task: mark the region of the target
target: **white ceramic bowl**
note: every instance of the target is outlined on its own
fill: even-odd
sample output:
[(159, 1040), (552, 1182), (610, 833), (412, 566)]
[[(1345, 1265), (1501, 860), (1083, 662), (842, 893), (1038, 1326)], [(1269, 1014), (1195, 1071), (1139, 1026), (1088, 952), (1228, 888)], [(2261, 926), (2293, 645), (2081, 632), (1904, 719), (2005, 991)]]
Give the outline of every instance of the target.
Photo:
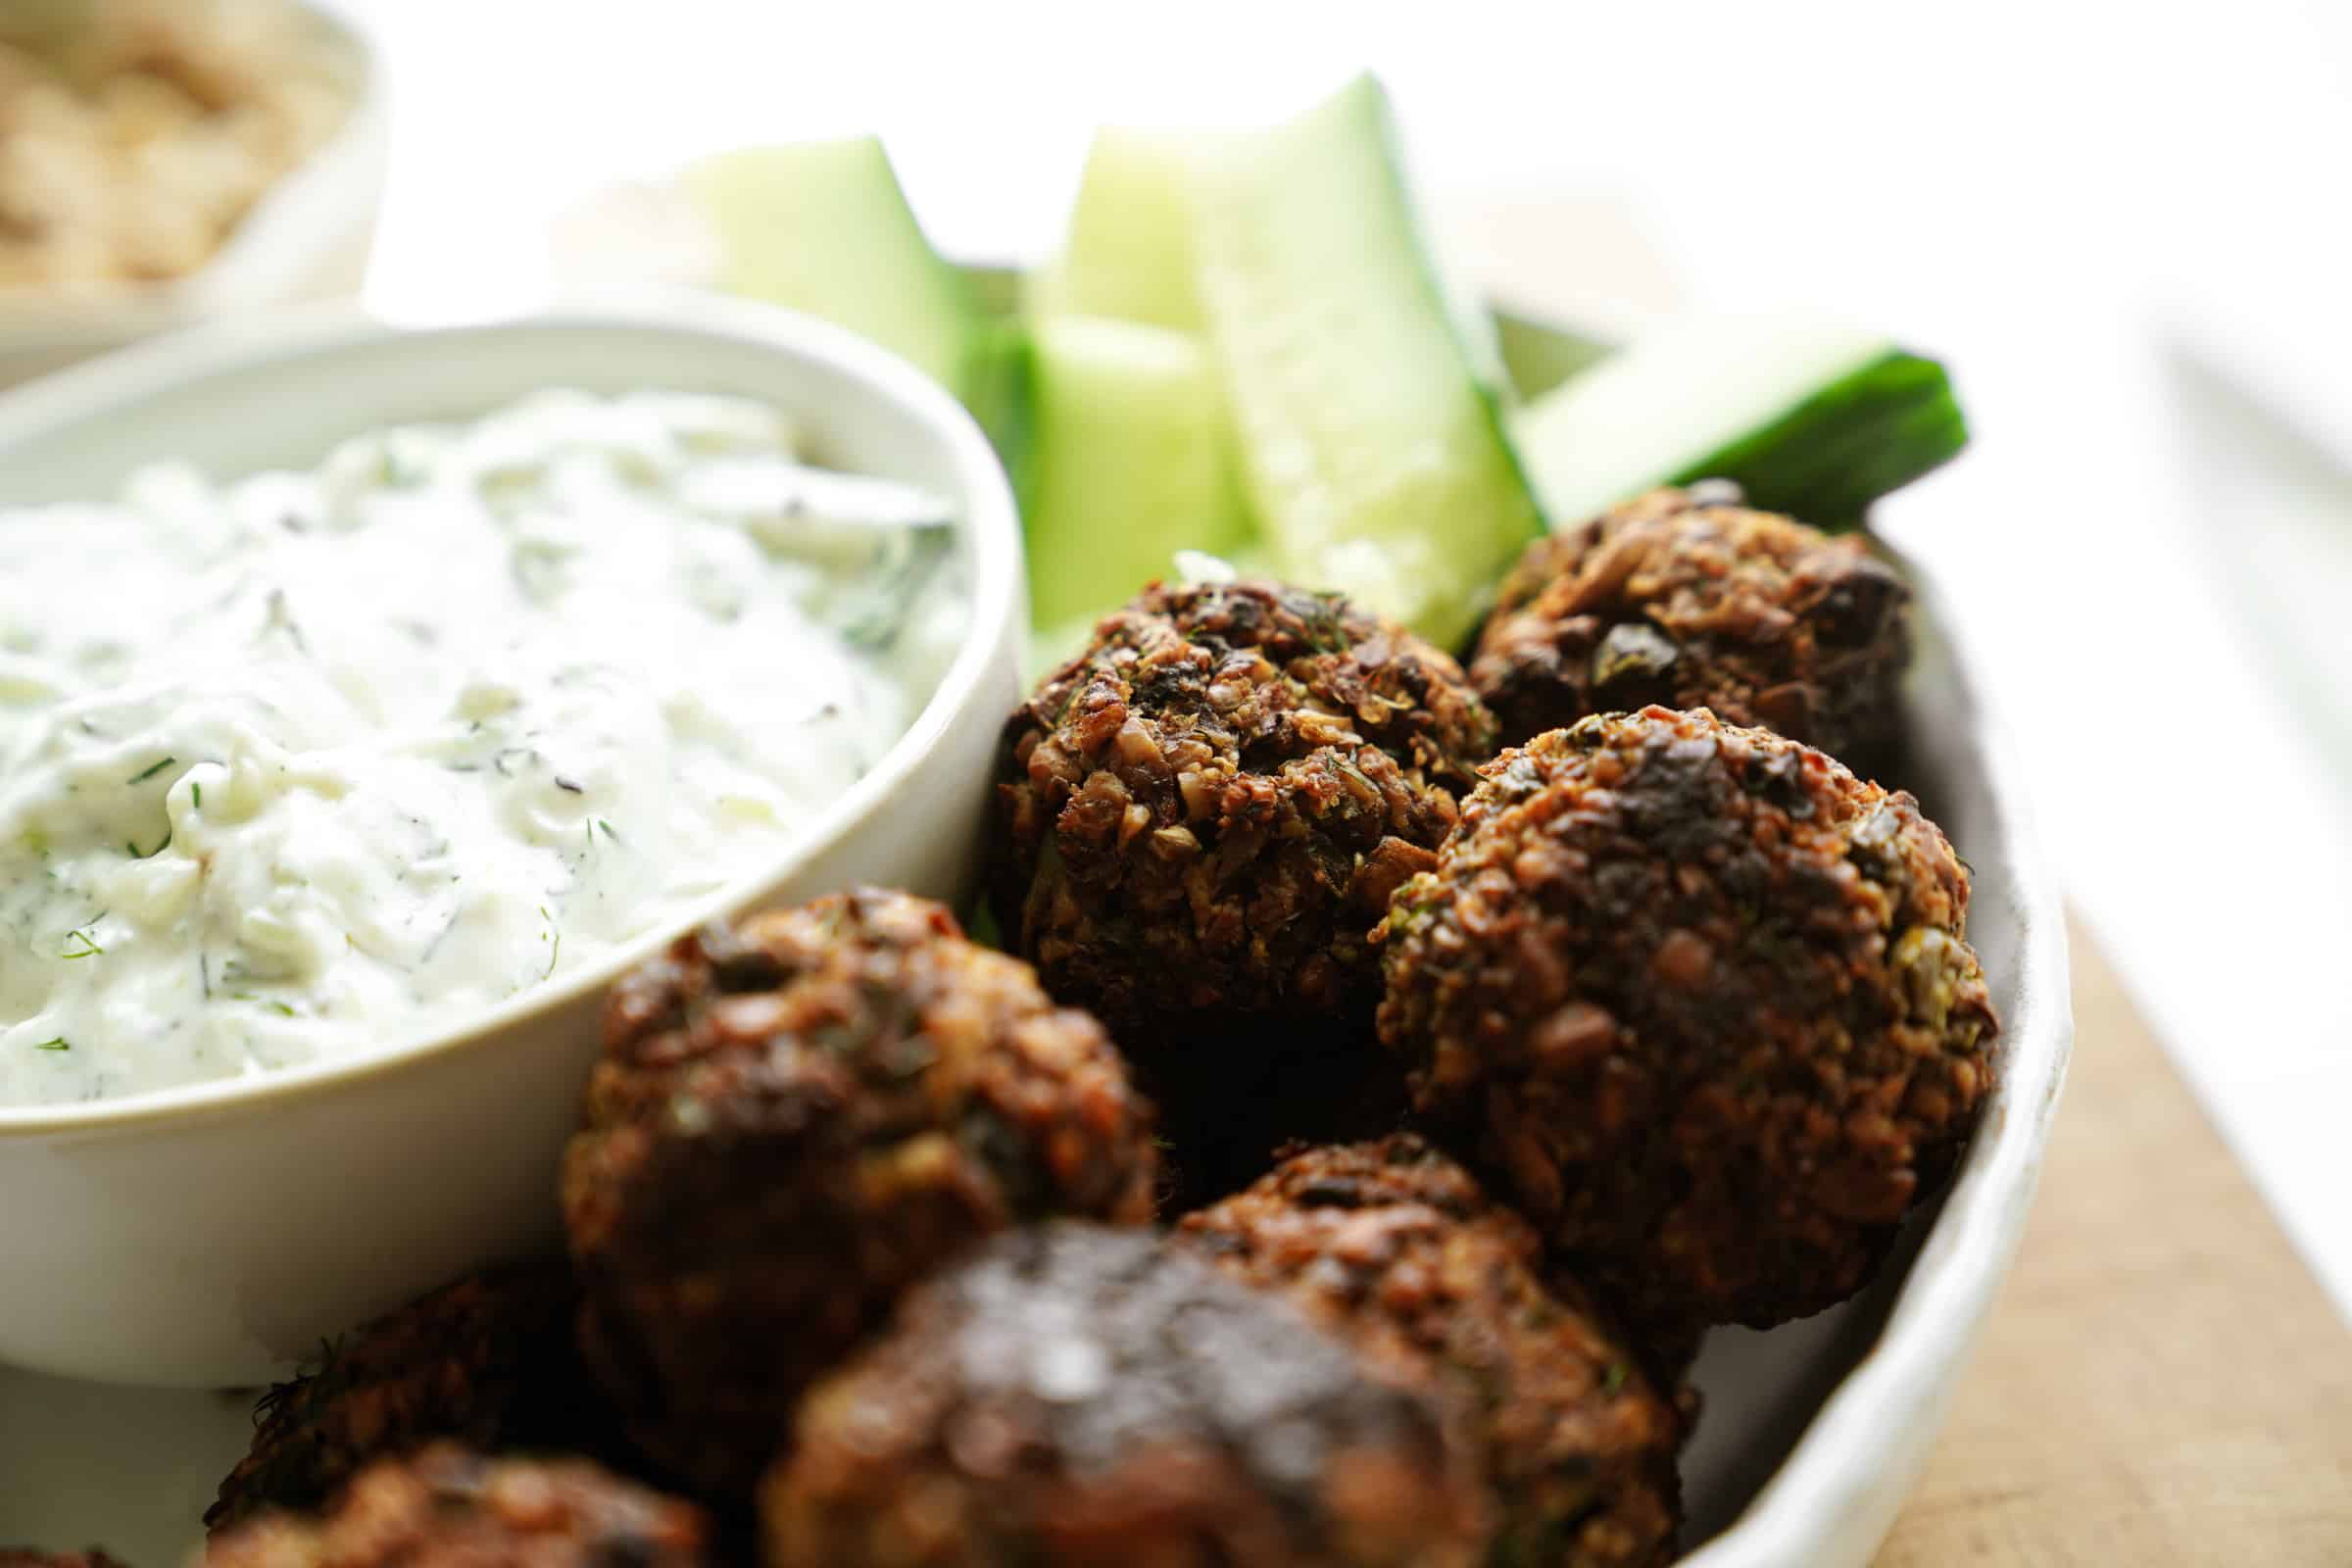
[(365, 273), (385, 185), (391, 116), (387, 75), (380, 52), (358, 17), (339, 0), (310, 0), (305, 8), (318, 15), (354, 63), (355, 93), (350, 112), (337, 131), (304, 163), (287, 172), (261, 198), (207, 266), (183, 278), (117, 298), (83, 302), (0, 297), (0, 388), (166, 331), (235, 313), (355, 295)]
[(819, 462), (921, 483), (956, 500), (974, 599), (966, 643), (909, 733), (780, 860), (754, 869), (702, 908), (560, 983), (515, 999), (467, 1029), (358, 1059), (89, 1104), (0, 1111), (0, 1361), (89, 1379), (196, 1386), (251, 1383), (280, 1373), (323, 1337), (477, 1263), (546, 1244), (556, 1232), (555, 1169), (596, 1044), (595, 1009), (609, 980), (693, 922), (867, 880), (956, 898), (973, 883), (996, 735), (1017, 698), (1025, 612), (1016, 513), (1004, 474), (980, 430), (947, 394), (910, 366), (835, 326), (755, 305), (683, 302), (564, 312), (459, 329), (398, 332), (337, 311), (208, 327), (142, 346), (0, 396), (0, 505), (112, 494), (129, 468), (154, 458), (186, 457), (220, 474), (314, 464), (338, 439), (397, 421), (469, 416), (548, 385), (611, 392), (652, 386), (740, 394), (770, 402), (801, 424)]

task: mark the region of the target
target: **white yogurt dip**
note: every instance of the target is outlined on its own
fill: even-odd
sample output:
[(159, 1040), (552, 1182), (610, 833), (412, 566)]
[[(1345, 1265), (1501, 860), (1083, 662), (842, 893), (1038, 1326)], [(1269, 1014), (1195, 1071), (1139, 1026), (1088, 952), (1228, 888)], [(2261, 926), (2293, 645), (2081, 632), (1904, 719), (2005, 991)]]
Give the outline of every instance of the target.
[(347, 442), (317, 470), (214, 483), (184, 466), (139, 472), (119, 501), (0, 511), (0, 1104), (81, 1102), (377, 1051), (450, 1026), (599, 956), (768, 862), (898, 740), (929, 696), (966, 628), (968, 600), (945, 504), (906, 486), (804, 466), (781, 416), (747, 401), (651, 391), (612, 400), (550, 392), (465, 426), (400, 428)]

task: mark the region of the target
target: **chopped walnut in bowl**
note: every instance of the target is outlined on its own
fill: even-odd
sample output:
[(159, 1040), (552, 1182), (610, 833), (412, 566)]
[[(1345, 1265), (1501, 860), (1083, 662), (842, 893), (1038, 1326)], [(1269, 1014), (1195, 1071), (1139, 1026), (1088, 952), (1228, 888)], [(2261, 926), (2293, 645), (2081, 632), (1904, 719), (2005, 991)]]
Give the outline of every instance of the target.
[(344, 38), (324, 18), (288, 0), (28, 0), (0, 9), (0, 295), (26, 294), (80, 300), (100, 299), (187, 276), (210, 263), (268, 190), (333, 137), (351, 112), (361, 70)]

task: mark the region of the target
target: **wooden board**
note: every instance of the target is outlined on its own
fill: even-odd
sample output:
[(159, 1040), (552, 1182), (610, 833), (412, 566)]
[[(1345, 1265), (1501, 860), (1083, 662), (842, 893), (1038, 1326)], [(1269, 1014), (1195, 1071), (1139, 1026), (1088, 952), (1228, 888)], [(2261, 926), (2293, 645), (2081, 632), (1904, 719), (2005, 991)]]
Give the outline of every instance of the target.
[[(2267, 1568), (2344, 1568), (2352, 1563), (2352, 1334), (2308, 1273), (2083, 931), (2072, 933), (2079, 1046), (2024, 1248), (1920, 1488), (1876, 1561), (1878, 1568), (2258, 1565)], [(2346, 1199), (2352, 1201), (2352, 1146), (2347, 1149)]]

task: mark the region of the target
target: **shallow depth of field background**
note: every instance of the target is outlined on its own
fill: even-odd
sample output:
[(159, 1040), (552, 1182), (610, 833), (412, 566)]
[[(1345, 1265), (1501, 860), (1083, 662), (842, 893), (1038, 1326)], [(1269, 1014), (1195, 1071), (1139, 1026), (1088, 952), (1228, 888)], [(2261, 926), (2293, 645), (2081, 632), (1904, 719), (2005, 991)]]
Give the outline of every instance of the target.
[[(1053, 241), (1093, 122), (1240, 120), (1279, 113), (1369, 63), (1396, 90), (1424, 178), (1479, 273), (1528, 300), (1609, 300), (1634, 314), (1677, 300), (1808, 300), (1880, 324), (1952, 364), (1979, 429), (1973, 454), (1886, 510), (1881, 525), (1940, 570), (1988, 654), (1999, 702), (2039, 775), (2042, 829), (2075, 900), (2340, 1305), (2352, 1305), (2352, 1236), (2341, 1128), (2352, 1073), (2352, 486), (2326, 452), (2352, 453), (2352, 332), (2343, 160), (2352, 143), (2352, 7), (2328, 0), (2238, 0), (2227, 7), (2046, 4), (1540, 5), (816, 6), (737, 0), (348, 0), (384, 33), (399, 94), (392, 187), (368, 303), (398, 319), (435, 320), (533, 303), (551, 286), (547, 224), (602, 185), (736, 142), (880, 128), (935, 239), (960, 256), (1028, 259)], [(1531, 212), (1568, 207), (1590, 229), (1575, 269), (1534, 268), (1509, 236)]]

